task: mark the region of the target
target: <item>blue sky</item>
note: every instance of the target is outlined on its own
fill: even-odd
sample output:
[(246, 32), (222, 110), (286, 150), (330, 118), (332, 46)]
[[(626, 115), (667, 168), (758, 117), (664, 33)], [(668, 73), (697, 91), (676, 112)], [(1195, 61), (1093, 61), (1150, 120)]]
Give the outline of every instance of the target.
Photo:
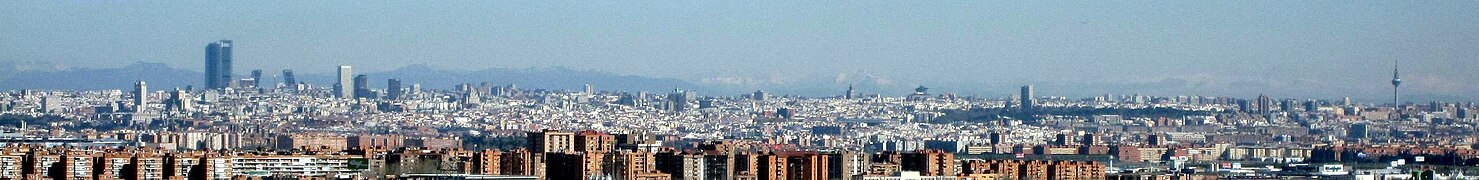
[(1038, 84), (1039, 94), (1073, 96), (1104, 94), (1202, 95), (1248, 97), (1265, 94), (1281, 97), (1332, 99), (1347, 96), (1376, 101), (1387, 97), (1392, 60), (1402, 60), (1407, 93), (1439, 99), (1474, 100), (1479, 91), (1479, 13), (1479, 1), (656, 1), (419, 1), (397, 2), (311, 1), (151, 2), (101, 1), (0, 1), (0, 62), (55, 62), (72, 66), (120, 67), (136, 62), (158, 62), (181, 68), (200, 69), (204, 44), (220, 39), (234, 39), (238, 75), (257, 68), (272, 72), (287, 68), (309, 73), (330, 73), (340, 64), (354, 65), (357, 71), (383, 71), (414, 64), (464, 70), (490, 68), (567, 67), (655, 77), (671, 77), (715, 86), (803, 93), (829, 92), (854, 83), (876, 84), (886, 94), (907, 92), (912, 86), (927, 85), (936, 90), (1001, 97), (1023, 84)]

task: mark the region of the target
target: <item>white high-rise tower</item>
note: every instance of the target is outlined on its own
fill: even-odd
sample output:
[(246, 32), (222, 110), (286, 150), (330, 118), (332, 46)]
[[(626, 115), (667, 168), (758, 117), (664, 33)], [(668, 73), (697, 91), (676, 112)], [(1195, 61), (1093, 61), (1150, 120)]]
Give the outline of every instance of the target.
[(336, 94), (340, 98), (354, 98), (355, 96), (353, 78), (352, 67), (346, 65), (344, 66), (339, 66), (338, 71), (338, 81), (335, 86)]
[(136, 112), (142, 112), (144, 108), (148, 106), (148, 98), (149, 92), (148, 92), (146, 83), (141, 80), (136, 83), (134, 91), (134, 98), (133, 100), (135, 105), (134, 110)]

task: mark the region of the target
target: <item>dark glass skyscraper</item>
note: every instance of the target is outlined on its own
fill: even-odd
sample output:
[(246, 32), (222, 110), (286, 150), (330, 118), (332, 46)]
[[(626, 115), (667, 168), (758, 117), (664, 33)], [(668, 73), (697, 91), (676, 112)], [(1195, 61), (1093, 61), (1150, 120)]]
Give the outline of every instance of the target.
[(850, 84), (845, 92), (844, 97), (846, 99), (853, 99), (856, 93), (854, 88), (853, 85)]
[(396, 100), (400, 99), (403, 94), (403, 90), (401, 82), (399, 79), (388, 79), (387, 84), (387, 99)]
[(1031, 112), (1034, 110), (1035, 100), (1034, 87), (1030, 85), (1026, 86), (1022, 86), (1020, 92), (1019, 103), (1019, 108), (1025, 112)]
[(285, 84), (290, 86), (294, 84), (297, 84), (292, 70), (283, 70), (282, 73), (283, 79)]
[(353, 85), (352, 85), (355, 97), (358, 98), (374, 98), (370, 92), (368, 85), (368, 80), (366, 75), (356, 75), (353, 80)]
[(207, 45), (205, 49), (205, 86), (209, 89), (216, 89), (227, 88), (232, 80), (231, 76), (232, 72), (232, 62), (231, 57), (232, 40), (221, 40)]
[(688, 101), (692, 98), (692, 91), (676, 90), (671, 94), (669, 94), (668, 98), (668, 102), (666, 102), (667, 109), (673, 112), (683, 112), (687, 110)]
[(260, 77), (262, 77), (262, 70), (252, 70), (250, 74), (251, 77), (253, 81), (252, 82), (252, 86), (257, 88), (261, 88), (260, 83), (264, 80)]

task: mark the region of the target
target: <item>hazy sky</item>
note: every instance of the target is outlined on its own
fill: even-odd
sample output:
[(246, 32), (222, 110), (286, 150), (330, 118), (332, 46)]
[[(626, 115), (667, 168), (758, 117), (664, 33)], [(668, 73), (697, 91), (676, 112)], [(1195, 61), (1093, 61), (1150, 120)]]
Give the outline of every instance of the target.
[(383, 71), (417, 63), (452, 69), (515, 68), (563, 66), (632, 75), (676, 78), (712, 85), (765, 88), (817, 86), (826, 90), (857, 81), (906, 87), (923, 84), (949, 91), (988, 95), (1010, 94), (1010, 89), (1023, 84), (1039, 84), (1039, 95), (1084, 95), (1102, 93), (1193, 94), (1247, 97), (1262, 93), (1288, 97), (1331, 98), (1350, 96), (1374, 100), (1388, 96), (1392, 60), (1402, 60), (1406, 87), (1411, 94), (1474, 99), (1479, 90), (1479, 1), (1014, 1), (787, 1), (410, 1), (395, 3), (370, 3), (354, 1), (147, 1), (2, 1), (0, 9), (0, 61), (52, 61), (74, 66), (119, 67), (136, 62), (159, 62), (182, 68), (201, 69), (204, 45), (218, 39), (234, 39), (237, 75), (256, 69), (327, 73), (342, 64), (354, 65), (358, 71)]

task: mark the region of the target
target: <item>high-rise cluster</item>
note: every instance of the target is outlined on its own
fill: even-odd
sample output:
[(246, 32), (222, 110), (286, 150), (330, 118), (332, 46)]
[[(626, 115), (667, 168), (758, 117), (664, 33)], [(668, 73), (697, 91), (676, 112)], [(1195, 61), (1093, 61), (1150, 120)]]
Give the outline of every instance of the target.
[(232, 47), (233, 45), (231, 40), (221, 40), (207, 45), (205, 49), (205, 87), (209, 89), (221, 89), (231, 87), (232, 80)]

